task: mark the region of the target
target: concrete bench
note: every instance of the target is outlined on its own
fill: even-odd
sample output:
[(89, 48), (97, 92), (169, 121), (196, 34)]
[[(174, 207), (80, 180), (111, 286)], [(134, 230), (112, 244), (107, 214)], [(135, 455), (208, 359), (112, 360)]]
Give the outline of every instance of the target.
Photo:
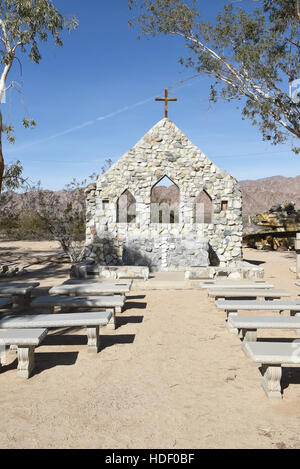
[(113, 313), (110, 321), (108, 325), (108, 329), (115, 329), (115, 319), (116, 313), (121, 313), (123, 307), (126, 299), (122, 296), (116, 295), (111, 296), (78, 296), (74, 297), (64, 296), (39, 296), (32, 300), (31, 306), (35, 308), (45, 307), (49, 310), (54, 312), (54, 306), (60, 306), (63, 311), (69, 310), (71, 308), (96, 308), (111, 309)]
[(269, 289), (265, 289), (241, 290), (243, 289), (237, 290), (231, 290), (220, 288), (209, 288), (208, 291), (208, 296), (213, 299), (240, 298), (258, 299), (257, 298), (279, 299), (283, 297), (290, 297), (291, 294), (283, 290)]
[(260, 363), (262, 367), (263, 376), (261, 384), (267, 396), (271, 398), (282, 398), (281, 385), (282, 369), (282, 365), (287, 364), (300, 364), (300, 343), (297, 341), (291, 343), (271, 342), (243, 342), (243, 350), (247, 356), (251, 358), (256, 363)]
[(213, 288), (232, 289), (236, 288), (237, 289), (247, 289), (274, 288), (274, 284), (268, 283), (264, 281), (241, 281), (219, 280), (206, 280), (200, 282), (200, 286), (203, 288)]
[(241, 330), (244, 341), (248, 341), (255, 342), (257, 339), (257, 329), (272, 329), (295, 330), (297, 333), (300, 329), (300, 317), (299, 313), (295, 317), (287, 316), (278, 317), (270, 316), (230, 316), (228, 319), (227, 326), (229, 331), (238, 334)]
[(296, 286), (300, 286), (300, 281), (296, 281), (295, 284)]
[(81, 278), (79, 279), (69, 279), (61, 284), (64, 285), (75, 285), (80, 284), (85, 285), (92, 284), (96, 284), (100, 286), (105, 285), (120, 285), (125, 286), (131, 289), (133, 283), (133, 279), (126, 279), (120, 280), (108, 279), (108, 280), (97, 278), (87, 279)]
[[(22, 329), (4, 330), (0, 330), (0, 346), (4, 347), (8, 345), (12, 345), (17, 347), (18, 362), (17, 375), (26, 378), (30, 377), (34, 368), (34, 351), (35, 347), (39, 345), (46, 336), (47, 334), (47, 328), (36, 328), (34, 329)], [(1, 370), (1, 360), (0, 362), (0, 372)]]
[(293, 315), (298, 312), (300, 312), (300, 300), (293, 301), (287, 300), (260, 301), (258, 300), (218, 300), (215, 302), (217, 309), (223, 309), (227, 313), (227, 317), (237, 314), (239, 310), (254, 311), (262, 310), (265, 311), (279, 311), (280, 313), (285, 310), (290, 311), (290, 314)]
[(82, 327), (87, 327), (88, 349), (89, 352), (98, 352), (100, 344), (99, 327), (107, 325), (111, 319), (113, 312), (110, 310), (107, 311), (59, 314), (42, 314), (18, 316), (8, 316), (0, 320), (0, 329), (17, 329), (48, 328), (46, 329), (55, 328)]
[(101, 278), (114, 280), (115, 279), (128, 279), (126, 278), (138, 279), (143, 278), (141, 279), (147, 280), (149, 277), (149, 267), (145, 266), (109, 266), (94, 264), (89, 264), (82, 262), (72, 266), (70, 274), (70, 278), (83, 278), (85, 279), (99, 277)]
[(31, 293), (33, 289), (41, 284), (38, 282), (24, 283), (20, 283), (14, 282), (16, 283), (0, 283), (0, 295), (8, 295), (12, 296), (13, 302), (13, 310), (18, 311), (22, 311), (24, 308), (29, 306), (31, 298)]
[(144, 281), (148, 280), (149, 276), (149, 267), (145, 266), (98, 266), (98, 272), (100, 277), (104, 277), (108, 279), (143, 279)]
[(5, 308), (8, 306), (12, 305), (13, 301), (13, 299), (11, 298), (4, 297), (0, 297), (0, 309)]
[(127, 284), (128, 285), (120, 285), (93, 283), (86, 284), (84, 283), (79, 283), (71, 285), (63, 284), (52, 287), (49, 291), (49, 295), (72, 295), (77, 296), (83, 295), (88, 296), (93, 295), (97, 296), (104, 295), (113, 295), (118, 294), (124, 296), (129, 292), (131, 287)]

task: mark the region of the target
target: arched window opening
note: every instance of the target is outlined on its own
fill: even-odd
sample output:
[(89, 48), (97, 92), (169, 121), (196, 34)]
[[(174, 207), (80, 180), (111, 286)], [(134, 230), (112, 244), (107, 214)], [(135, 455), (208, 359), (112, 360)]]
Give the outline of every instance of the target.
[(213, 207), (212, 200), (205, 190), (204, 190), (199, 193), (195, 199), (194, 204), (193, 213), (194, 223), (202, 223), (208, 224), (212, 223), (213, 219)]
[(135, 223), (136, 221), (136, 200), (129, 190), (126, 189), (123, 193), (119, 198), (117, 202), (117, 222), (120, 223)]
[(180, 192), (178, 186), (167, 176), (165, 176), (157, 182), (152, 188), (151, 193), (151, 223), (179, 223), (179, 206)]

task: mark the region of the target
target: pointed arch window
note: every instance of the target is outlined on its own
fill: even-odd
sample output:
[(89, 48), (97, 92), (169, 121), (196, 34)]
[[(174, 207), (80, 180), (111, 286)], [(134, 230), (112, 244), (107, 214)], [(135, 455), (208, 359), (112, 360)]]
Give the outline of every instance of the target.
[(196, 197), (194, 203), (193, 211), (193, 215), (194, 223), (200, 223), (211, 224), (213, 221), (213, 206), (211, 197), (208, 194), (205, 190), (202, 190)]
[(152, 187), (151, 192), (151, 223), (179, 223), (179, 209), (180, 191), (178, 187), (168, 176), (164, 176)]
[(118, 199), (117, 204), (117, 223), (135, 223), (136, 221), (136, 199), (128, 189), (126, 189), (121, 195)]

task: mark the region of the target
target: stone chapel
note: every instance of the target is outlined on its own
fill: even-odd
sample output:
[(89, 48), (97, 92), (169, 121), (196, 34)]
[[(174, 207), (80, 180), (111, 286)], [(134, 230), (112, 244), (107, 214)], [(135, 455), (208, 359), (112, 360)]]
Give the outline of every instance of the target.
[[(102, 265), (147, 265), (152, 271), (183, 270), (193, 267), (206, 267), (210, 265), (225, 267), (242, 260), (242, 200), (241, 191), (237, 180), (225, 171), (220, 169), (207, 158), (176, 126), (171, 120), (165, 118), (160, 121), (132, 148), (92, 184), (86, 190), (87, 209), (86, 248), (85, 258), (90, 262)], [(172, 192), (167, 188), (163, 190), (170, 195), (160, 202), (157, 197), (160, 185), (165, 178), (172, 187)]]

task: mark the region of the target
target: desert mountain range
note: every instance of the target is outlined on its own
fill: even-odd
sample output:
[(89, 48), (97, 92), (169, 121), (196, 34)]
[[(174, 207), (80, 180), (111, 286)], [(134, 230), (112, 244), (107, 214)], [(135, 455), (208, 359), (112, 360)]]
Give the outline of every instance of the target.
[[(273, 205), (287, 203), (292, 201), (296, 203), (296, 208), (300, 209), (300, 175), (293, 177), (274, 176), (255, 180), (245, 180), (239, 181), (243, 195), (243, 216), (253, 215), (259, 212), (266, 211)], [(161, 198), (165, 200), (169, 200), (175, 204), (178, 200), (178, 190), (176, 186), (172, 185), (168, 187), (162, 186), (157, 186), (153, 192), (153, 202)], [(36, 198), (32, 192), (27, 194), (13, 194), (13, 200), (18, 208), (22, 208), (36, 210)], [(66, 203), (73, 199), (72, 195), (66, 191), (62, 190), (55, 193), (59, 198), (61, 203)]]
[[(293, 177), (274, 176), (255, 180), (245, 180), (239, 181), (242, 190), (243, 198), (243, 213), (244, 217), (268, 210), (272, 206), (287, 203), (292, 201), (296, 203), (296, 208), (300, 209), (300, 175)], [(174, 185), (169, 187), (159, 186), (155, 188), (155, 198), (162, 197), (166, 199), (170, 198), (174, 203), (178, 198), (178, 190)], [(205, 201), (205, 199), (201, 200), (198, 196), (197, 201)]]

